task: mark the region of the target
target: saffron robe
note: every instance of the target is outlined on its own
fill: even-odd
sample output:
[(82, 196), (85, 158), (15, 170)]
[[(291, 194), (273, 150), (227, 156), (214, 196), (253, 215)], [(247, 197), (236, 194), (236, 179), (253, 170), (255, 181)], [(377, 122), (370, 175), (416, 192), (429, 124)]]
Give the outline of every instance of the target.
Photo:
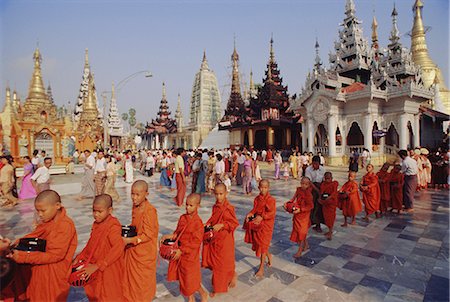
[(388, 207), (391, 207), (390, 186), (390, 181), (391, 173), (381, 170), (376, 174), (378, 178), (380, 190), (380, 209), (382, 212), (386, 212)]
[(368, 186), (367, 190), (362, 192), (363, 198), (363, 202), (365, 206), (365, 211), (367, 215), (377, 212), (380, 208), (380, 187), (378, 181), (378, 177), (373, 173), (368, 173), (362, 177), (362, 184)]
[(326, 199), (321, 199), (322, 206), (322, 210), (324, 218), (325, 223), (328, 228), (333, 228), (336, 216), (336, 209), (338, 204), (337, 197), (338, 181), (333, 181), (329, 183), (325, 182), (321, 182), (320, 191), (320, 197), (323, 194), (329, 194), (329, 197)]
[(26, 238), (38, 238), (46, 240), (46, 252), (32, 252), (18, 251), (18, 256), (17, 263), (28, 263), (32, 265), (31, 270), (31, 279), (27, 289), (27, 297), (32, 301), (66, 301), (69, 292), (70, 286), (68, 282), (72, 260), (77, 246), (77, 236), (75, 227), (72, 219), (67, 216), (65, 208), (62, 207), (58, 214), (51, 221), (42, 223), (37, 226), (34, 232), (23, 237)]
[(179, 237), (181, 232), (187, 224), (187, 226), (179, 239), (179, 247), (182, 252), (182, 254), (178, 260), (173, 260), (169, 262), (167, 281), (179, 281), (180, 291), (184, 296), (188, 297), (192, 295), (200, 289), (201, 283), (200, 256), (200, 249), (204, 233), (204, 225), (197, 212), (192, 214), (193, 215), (183, 214), (179, 219), (175, 233)]
[[(139, 301), (151, 301), (155, 295), (156, 291), (156, 271), (157, 255), (158, 233), (158, 220), (156, 208), (146, 200), (137, 207), (133, 207), (132, 212), (132, 225), (136, 227), (137, 235), (134, 244), (128, 245), (125, 250), (125, 267), (123, 281), (123, 293), (126, 301), (132, 302)], [(142, 241), (138, 244), (138, 239)]]
[(227, 292), (229, 283), (232, 281), (235, 273), (235, 245), (234, 232), (239, 224), (235, 212), (235, 208), (230, 204), (228, 200), (225, 200), (223, 204), (216, 203), (213, 207), (212, 214), (206, 225), (213, 226), (217, 224), (224, 224), (223, 228), (214, 234), (214, 239), (208, 243), (203, 242), (202, 259), (202, 267), (208, 268), (212, 270), (212, 282), (215, 293), (220, 293)]
[(121, 277), (124, 269), (124, 246), (121, 234), (121, 225), (118, 219), (110, 215), (103, 222), (99, 223), (94, 222), (90, 237), (85, 247), (75, 259), (88, 259), (94, 249), (90, 263), (95, 264), (100, 268), (92, 275), (93, 279), (88, 284), (84, 286), (86, 294), (90, 301), (123, 301), (122, 281)]
[(302, 241), (306, 239), (309, 227), (311, 226), (310, 213), (314, 206), (312, 191), (311, 186), (308, 190), (304, 190), (300, 187), (298, 187), (293, 198), (295, 203), (296, 203), (296, 207), (300, 209), (300, 213), (294, 214), (293, 217), (293, 226), (292, 231), (290, 236), (290, 240), (297, 243)]
[(275, 198), (270, 195), (270, 193), (266, 193), (268, 194), (264, 196), (260, 194), (255, 197), (253, 209), (248, 213), (251, 215), (258, 215), (262, 216), (261, 227), (257, 230), (251, 230), (247, 227), (247, 223), (244, 223), (244, 228), (246, 231), (244, 241), (252, 244), (252, 250), (256, 252), (256, 256), (259, 257), (264, 253), (268, 252), (272, 237), (273, 233), (275, 219), (276, 213), (276, 202)]
[(349, 217), (353, 217), (357, 215), (358, 213), (362, 211), (362, 206), (358, 190), (358, 184), (354, 181), (348, 181), (341, 187), (340, 192), (344, 192), (347, 193), (348, 198), (343, 202), (342, 207), (342, 212), (344, 216)]
[(390, 182), (391, 198), (392, 204), (392, 208), (398, 210), (402, 210), (403, 204), (403, 190), (404, 176), (401, 172), (391, 172)]

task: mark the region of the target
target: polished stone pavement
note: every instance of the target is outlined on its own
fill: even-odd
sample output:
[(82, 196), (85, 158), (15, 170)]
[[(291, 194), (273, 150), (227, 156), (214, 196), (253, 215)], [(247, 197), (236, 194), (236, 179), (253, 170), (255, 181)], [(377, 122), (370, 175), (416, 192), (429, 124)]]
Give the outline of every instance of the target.
[[(254, 275), (258, 261), (248, 244), (243, 243), (244, 233), (241, 226), (236, 230), (236, 269), (239, 276), (237, 286), (226, 295), (216, 297), (211, 301), (334, 301), (387, 301), (391, 302), (410, 301), (449, 301), (449, 202), (448, 191), (429, 191), (417, 193), (414, 214), (396, 216), (392, 214), (368, 223), (362, 220), (362, 213), (358, 216), (357, 225), (346, 228), (339, 227), (344, 218), (338, 209), (333, 240), (329, 241), (322, 235), (311, 230), (309, 234), (310, 250), (304, 253), (303, 257), (295, 261), (292, 257), (297, 248), (289, 239), (292, 226), (291, 216), (282, 209), (282, 204), (292, 196), (299, 180), (272, 181), (271, 194), (277, 198), (277, 213), (271, 251), (274, 255), (273, 266), (266, 269), (266, 278), (256, 279)], [(81, 174), (52, 176), (52, 188), (60, 192), (64, 204), (76, 224), (79, 241), (78, 252), (84, 246), (88, 238), (92, 222), (91, 211), (91, 201), (75, 201), (76, 193), (80, 190)], [(185, 211), (176, 207), (172, 199), (176, 192), (166, 189), (158, 190), (159, 174), (149, 178), (136, 173), (136, 178), (146, 179), (150, 185), (150, 200), (158, 210), (160, 235), (172, 232), (180, 215)], [(30, 231), (34, 214), (32, 201), (28, 199), (13, 209), (0, 209), (0, 234), (10, 238), (17, 238)], [(167, 262), (160, 261), (157, 271), (157, 295), (154, 301), (185, 301), (179, 292), (178, 283), (166, 283)], [(131, 221), (130, 185), (119, 179), (116, 185), (123, 201), (114, 205), (114, 214), (125, 224)], [(233, 186), (229, 199), (235, 205), (238, 218), (241, 222), (252, 206), (256, 191), (252, 197), (245, 196), (240, 188)], [(203, 197), (200, 215), (204, 221), (208, 219), (214, 200), (212, 195)], [(87, 301), (81, 288), (73, 288), (69, 301)], [(329, 168), (342, 186), (347, 176), (344, 169)], [(210, 270), (203, 270), (203, 284), (208, 291), (212, 290)], [(272, 168), (266, 166), (262, 170), (263, 176), (272, 178)], [(358, 178), (363, 177), (360, 171)]]

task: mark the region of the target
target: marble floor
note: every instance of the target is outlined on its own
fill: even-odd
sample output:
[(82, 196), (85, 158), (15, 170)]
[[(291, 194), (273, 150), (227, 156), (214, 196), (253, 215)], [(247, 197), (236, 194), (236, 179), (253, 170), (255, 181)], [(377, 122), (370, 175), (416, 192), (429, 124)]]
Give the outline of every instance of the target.
[[(346, 228), (339, 227), (344, 218), (338, 209), (334, 235), (331, 242), (311, 229), (309, 235), (310, 249), (299, 259), (294, 261), (293, 255), (297, 248), (289, 239), (292, 226), (291, 216), (282, 209), (282, 204), (292, 196), (298, 183), (298, 179), (272, 181), (271, 194), (277, 198), (277, 213), (271, 251), (274, 255), (273, 266), (266, 269), (266, 278), (256, 279), (254, 275), (258, 261), (248, 244), (243, 243), (244, 232), (240, 226), (236, 231), (236, 269), (239, 276), (237, 286), (226, 295), (215, 297), (212, 301), (268, 301), (272, 302), (287, 301), (387, 301), (391, 302), (410, 301), (449, 301), (449, 191), (429, 191), (417, 193), (414, 214), (396, 216), (392, 214), (367, 223), (362, 220), (362, 212), (357, 220), (357, 225)], [(52, 187), (62, 195), (63, 203), (76, 224), (79, 241), (78, 251), (82, 249), (88, 238), (92, 222), (91, 201), (87, 200), (81, 202), (74, 200), (80, 188), (82, 174), (52, 176)], [(172, 232), (184, 209), (176, 207), (172, 199), (176, 192), (166, 189), (158, 190), (159, 173), (148, 179), (136, 172), (136, 178), (146, 179), (150, 186), (149, 198), (158, 210), (160, 235)], [(11, 238), (17, 238), (30, 231), (34, 214), (32, 201), (28, 199), (13, 209), (0, 209), (0, 235)], [(178, 283), (166, 283), (167, 262), (161, 261), (157, 270), (157, 293), (155, 301), (185, 301), (179, 292)], [(114, 213), (124, 225), (131, 221), (130, 185), (119, 179), (117, 186), (123, 201), (114, 205)], [(228, 199), (235, 205), (239, 221), (243, 221), (245, 214), (251, 209), (256, 192), (250, 197), (243, 195), (241, 188), (234, 186)], [(207, 195), (202, 200), (200, 215), (204, 221), (208, 220), (214, 200), (212, 195)], [(73, 287), (68, 301), (88, 301), (82, 289)], [(344, 169), (332, 168), (332, 173), (342, 186), (347, 174)], [(203, 285), (209, 292), (212, 288), (210, 270), (203, 270)], [(272, 178), (271, 167), (263, 167), (263, 176)]]

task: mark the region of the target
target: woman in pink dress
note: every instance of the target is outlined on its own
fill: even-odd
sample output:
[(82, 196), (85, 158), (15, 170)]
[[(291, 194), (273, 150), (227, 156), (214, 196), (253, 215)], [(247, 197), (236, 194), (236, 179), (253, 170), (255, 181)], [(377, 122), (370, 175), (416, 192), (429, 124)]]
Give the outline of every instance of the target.
[(25, 156), (23, 157), (24, 161), (24, 168), (23, 166), (24, 172), (22, 181), (22, 185), (20, 191), (18, 195), (19, 199), (23, 200), (28, 199), (34, 198), (38, 195), (37, 194), (34, 188), (31, 183), (31, 177), (34, 173), (33, 169), (33, 165), (29, 156)]

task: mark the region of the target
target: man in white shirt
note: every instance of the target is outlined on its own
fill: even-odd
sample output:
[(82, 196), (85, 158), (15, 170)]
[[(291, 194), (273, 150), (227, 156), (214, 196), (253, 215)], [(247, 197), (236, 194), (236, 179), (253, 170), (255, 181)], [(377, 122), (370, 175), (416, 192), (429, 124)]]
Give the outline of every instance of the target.
[(257, 153), (255, 149), (253, 149), (252, 153), (252, 157), (253, 161), (256, 161), (257, 157)]
[(77, 200), (81, 200), (84, 198), (91, 198), (95, 196), (95, 188), (94, 177), (95, 159), (94, 155), (89, 151), (91, 150), (85, 150), (84, 153), (86, 160), (85, 159), (84, 170), (85, 173), (81, 184), (82, 187), (78, 197)]
[(185, 150), (182, 148), (178, 148), (174, 153), (176, 154), (175, 163), (175, 177), (177, 190), (177, 194), (174, 199), (177, 205), (177, 206), (181, 207), (182, 206), (184, 202), (184, 198), (186, 194), (186, 182), (184, 172), (184, 160), (183, 158), (185, 154)]
[(313, 190), (312, 190), (314, 205), (314, 207), (311, 218), (312, 222), (315, 226), (313, 229), (320, 233), (322, 232), (320, 223), (324, 223), (324, 219), (322, 211), (322, 207), (319, 202), (320, 190), (320, 186), (323, 180), (324, 175), (326, 171), (324, 167), (320, 165), (320, 157), (315, 155), (312, 159), (312, 164), (306, 168), (305, 172), (305, 176), (311, 180)]
[(97, 159), (95, 162), (94, 175), (94, 179), (96, 196), (104, 193), (105, 186), (106, 182), (106, 165), (107, 165), (106, 161), (104, 157), (104, 153), (103, 151), (99, 151), (97, 155)]
[(50, 174), (49, 169), (52, 164), (52, 159), (48, 157), (44, 159), (44, 164), (43, 166), (38, 168), (32, 176), (31, 178), (31, 182), (37, 193), (38, 194), (43, 191), (45, 190), (49, 190), (50, 188)]
[(416, 190), (418, 181), (417, 175), (419, 170), (418, 171), (418, 166), (416, 161), (409, 156), (407, 150), (401, 150), (397, 153), (402, 160), (402, 167), (401, 171), (404, 175), (403, 194), (403, 202), (405, 206), (405, 212), (413, 212), (414, 194)]
[(264, 150), (262, 150), (261, 155), (262, 157), (262, 161), (265, 162), (266, 160), (267, 152), (264, 148)]
[(146, 159), (145, 169), (149, 178), (151, 175), (152, 177), (155, 166), (155, 160), (151, 152), (149, 151), (148, 151)]
[(236, 183), (239, 187), (240, 186), (243, 184), (243, 179), (242, 175), (244, 170), (245, 155), (243, 154), (242, 150), (239, 150), (238, 153), (238, 157), (237, 161), (238, 165), (238, 168), (236, 176)]

